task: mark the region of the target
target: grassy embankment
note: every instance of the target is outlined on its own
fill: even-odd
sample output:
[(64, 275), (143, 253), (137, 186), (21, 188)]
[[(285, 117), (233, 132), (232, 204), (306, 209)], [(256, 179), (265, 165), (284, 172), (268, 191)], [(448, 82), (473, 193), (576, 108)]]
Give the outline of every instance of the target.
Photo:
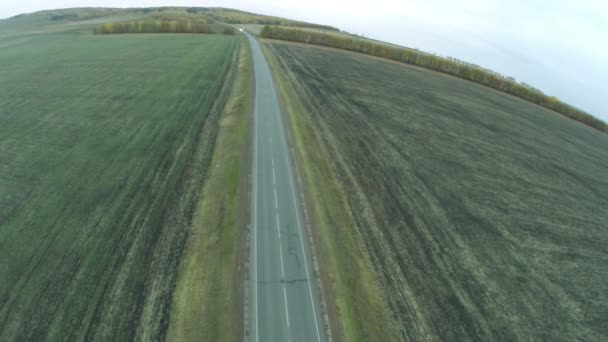
[(165, 333), (178, 266), (191, 217), (191, 204), (198, 198), (215, 141), (219, 117), (212, 108), (222, 107), (218, 101), (238, 40), (234, 37), (157, 35), (91, 36), (92, 22), (55, 22), (45, 16), (25, 16), (1, 22), (0, 27), (9, 27), (11, 32), (0, 37), (0, 203), (0, 340), (147, 340), (162, 339)]
[[(343, 255), (358, 252), (363, 243), (374, 268), (361, 271), (377, 273), (400, 340), (605, 340), (608, 336), (605, 320), (608, 307), (608, 210), (608, 135), (529, 103), (476, 84), (426, 70), (348, 52), (274, 42), (266, 44), (281, 63), (276, 73), (283, 82), (282, 89), (292, 85), (304, 106), (289, 110), (296, 130), (314, 204), (327, 206), (326, 227), (318, 230)], [(348, 258), (327, 261), (328, 274), (349, 273)], [(323, 202), (331, 193), (340, 193), (340, 203)], [(354, 225), (328, 220), (352, 215)], [(341, 233), (352, 236), (353, 243), (344, 243)], [(333, 171), (320, 173), (318, 164)], [(287, 103), (298, 101), (288, 92)], [(315, 150), (306, 150), (309, 143)]]
[(336, 171), (329, 162), (329, 155), (322, 143), (320, 134), (297, 94), (301, 91), (291, 72), (279, 66), (276, 55), (267, 51), (267, 45), (264, 44), (264, 50), (276, 80), (283, 102), (284, 109), (288, 114), (288, 120), (292, 141), (295, 145), (296, 157), (306, 195), (312, 221), (321, 271), (322, 284), (325, 295), (327, 309), (334, 339), (348, 341), (389, 341), (394, 339), (392, 323), (378, 283), (360, 237), (356, 236), (354, 219), (343, 200), (344, 193), (340, 185)]
[(196, 209), (190, 235), (180, 269), (174, 300), (168, 339), (175, 341), (236, 341), (243, 338), (243, 298), (244, 271), (242, 265), (245, 251), (244, 244), (247, 217), (243, 216), (249, 206), (247, 193), (248, 187), (247, 178), (250, 113), (252, 109), (253, 75), (248, 42), (242, 41), (238, 69), (230, 98), (220, 120), (220, 131), (212, 162), (212, 166), (203, 192)]
[(317, 32), (307, 29), (298, 29), (275, 26), (265, 26), (260, 33), (262, 37), (267, 38), (319, 45), (362, 53), (399, 62), (410, 64), (437, 71), (471, 81), (506, 93), (534, 103), (544, 107), (603, 132), (608, 133), (608, 124), (597, 118), (579, 109), (565, 103), (554, 97), (545, 94), (539, 90), (524, 83), (518, 83), (514, 79), (500, 75), (490, 70), (474, 65), (451, 59), (444, 58), (412, 49), (389, 45), (384, 43), (367, 39), (328, 32)]

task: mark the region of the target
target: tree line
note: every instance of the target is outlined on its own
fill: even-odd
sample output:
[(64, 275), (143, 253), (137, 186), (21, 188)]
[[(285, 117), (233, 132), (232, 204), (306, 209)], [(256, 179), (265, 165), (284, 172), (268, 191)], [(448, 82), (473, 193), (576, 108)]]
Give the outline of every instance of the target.
[(217, 32), (212, 25), (190, 20), (139, 20), (141, 21), (121, 22), (109, 22), (97, 26), (94, 31), (95, 34), (115, 34), (138, 33), (185, 33), (208, 34), (221, 33), (231, 35), (236, 33), (233, 27), (224, 27), (221, 32)]
[(269, 25), (275, 25), (295, 27), (309, 28), (322, 30), (335, 31), (339, 31), (339, 29), (331, 26), (310, 23), (298, 21), (286, 20), (281, 18), (273, 17), (253, 17), (249, 18), (241, 16), (226, 16), (224, 17), (212, 16), (217, 20), (223, 21), (227, 23), (236, 24), (246, 24)]
[(366, 54), (414, 65), (456, 76), (513, 95), (557, 112), (596, 129), (608, 133), (608, 125), (601, 120), (585, 112), (567, 104), (554, 97), (547, 95), (535, 88), (517, 82), (512, 78), (504, 77), (484, 69), (415, 50), (397, 47), (353, 37), (274, 26), (265, 26), (261, 32), (261, 37), (266, 38), (284, 40), (318, 45), (347, 50)]
[(260, 15), (239, 10), (220, 8), (198, 8), (194, 7), (185, 9), (189, 13), (196, 13), (206, 15), (218, 21), (234, 24), (246, 24), (269, 25), (277, 25), (293, 27), (299, 27), (335, 31), (339, 31), (339, 29), (331, 26), (311, 23), (287, 19), (272, 16)]

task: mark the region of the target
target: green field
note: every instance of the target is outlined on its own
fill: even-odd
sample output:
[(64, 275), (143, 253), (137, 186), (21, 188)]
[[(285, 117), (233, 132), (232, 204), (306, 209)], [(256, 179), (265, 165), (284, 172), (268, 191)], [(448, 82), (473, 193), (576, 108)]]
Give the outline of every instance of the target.
[[(342, 51), (285, 43), (267, 42), (268, 51), (279, 60), (275, 70), (290, 118), (313, 206), (322, 244), (323, 270), (329, 277), (337, 305), (335, 313), (343, 340), (380, 340), (387, 339), (446, 341), (479, 340), (538, 340), (563, 341), (608, 339), (608, 210), (608, 136), (554, 112), (476, 84), (431, 71)], [(365, 308), (381, 308), (372, 297), (376, 285), (389, 308), (390, 322), (379, 322)], [(374, 272), (375, 276), (366, 278), (367, 271)]]
[(212, 154), (219, 125), (219, 114), (227, 97), (220, 94), (234, 59), (240, 41), (237, 37), (192, 35), (141, 35), (93, 36), (91, 28), (103, 20), (97, 19), (77, 23), (26, 17), (0, 22), (0, 48), (0, 228), (0, 340), (100, 340), (109, 341), (162, 339), (169, 324), (169, 314), (180, 258)]
[(588, 113), (570, 105), (527, 84), (517, 82), (514, 78), (505, 76), (493, 71), (474, 64), (464, 62), (450, 57), (446, 58), (427, 53), (414, 49), (402, 47), (381, 42), (340, 33), (339, 34), (329, 33), (318, 30), (291, 28), (276, 26), (264, 26), (259, 35), (264, 38), (309, 44), (351, 51), (420, 67), (454, 76), (492, 88), (541, 106), (604, 132), (608, 132), (608, 124)]
[(248, 43), (242, 35), (242, 46), (232, 90), (221, 117), (219, 133), (210, 171), (207, 177), (204, 189), (195, 211), (188, 240), (183, 254), (175, 292), (167, 341), (237, 341), (243, 338), (244, 304), (243, 299), (245, 279), (243, 270), (246, 262), (246, 245), (248, 217), (246, 213), (249, 207), (249, 158), (250, 124), (253, 101), (253, 67)]

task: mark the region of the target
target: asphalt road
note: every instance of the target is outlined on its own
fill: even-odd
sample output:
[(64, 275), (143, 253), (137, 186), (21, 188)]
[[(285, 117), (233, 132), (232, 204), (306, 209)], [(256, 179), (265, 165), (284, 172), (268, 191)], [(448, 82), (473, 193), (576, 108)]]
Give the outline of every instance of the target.
[(250, 271), (249, 340), (258, 342), (291, 341), (326, 341), (320, 307), (320, 302), (312, 267), (311, 252), (302, 218), (302, 214), (286, 138), (281, 109), (269, 67), (259, 44), (251, 35), (247, 34), (252, 50), (255, 80), (252, 193), (252, 209)]

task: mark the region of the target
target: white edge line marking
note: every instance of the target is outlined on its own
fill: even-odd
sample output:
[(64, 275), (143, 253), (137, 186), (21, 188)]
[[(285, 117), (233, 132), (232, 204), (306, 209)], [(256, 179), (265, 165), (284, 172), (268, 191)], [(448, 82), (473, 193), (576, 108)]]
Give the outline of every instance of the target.
[[(284, 263), (283, 256), (281, 241), (280, 227), (279, 214), (277, 213), (276, 217), (277, 225), (277, 229), (279, 236), (279, 250), (280, 258), (281, 272), (283, 280), (284, 281), (285, 279)], [(290, 330), (289, 313), (288, 308), (288, 304), (286, 292), (286, 286), (284, 282), (283, 287), (285, 308), (287, 327)], [(289, 331), (288, 334), (289, 336)]]
[(258, 278), (257, 272), (258, 274), (257, 239), (257, 179), (258, 157), (258, 152), (259, 136), (258, 132), (259, 126), (259, 112), (258, 108), (259, 104), (254, 98), (255, 104), (254, 102), (255, 140), (254, 148), (255, 152), (254, 165), (253, 193), (254, 205), (254, 242), (253, 240), (254, 248), (254, 273), (255, 309), (255, 341), (259, 342), (259, 333), (258, 310), (258, 292), (257, 288)]
[[(254, 280), (255, 302), (255, 338), (256, 342), (260, 341), (259, 340), (259, 336), (258, 307), (258, 291), (257, 287), (258, 279), (258, 267), (257, 244), (257, 166), (258, 168), (257, 158), (258, 150), (256, 142), (256, 154), (255, 163), (254, 170), (255, 168), (254, 191), (254, 265), (255, 263), (254, 272)], [(256, 129), (256, 140), (257, 142), (257, 127)], [(258, 121), (256, 117), (256, 127)]]

